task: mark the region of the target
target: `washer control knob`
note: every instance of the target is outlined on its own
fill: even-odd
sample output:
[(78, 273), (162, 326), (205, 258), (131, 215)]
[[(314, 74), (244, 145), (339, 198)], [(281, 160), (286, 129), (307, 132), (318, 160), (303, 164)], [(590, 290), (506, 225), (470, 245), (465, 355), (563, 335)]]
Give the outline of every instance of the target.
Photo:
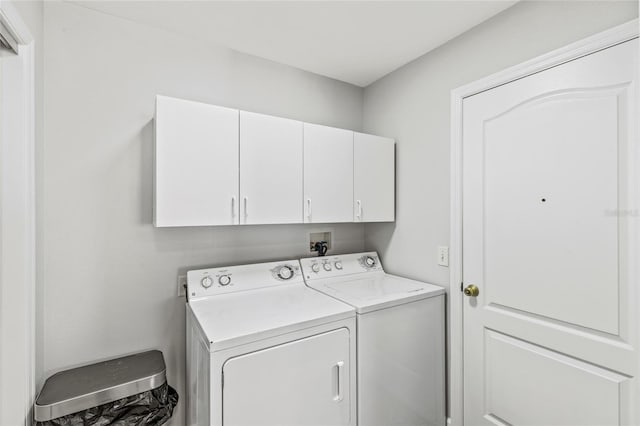
[(375, 259), (374, 258), (370, 256), (366, 256), (365, 261), (365, 265), (368, 267), (374, 267), (376, 263)]
[(213, 283), (213, 279), (209, 276), (204, 276), (201, 281), (201, 285), (205, 288), (207, 288), (211, 287)]
[(315, 263), (313, 264), (312, 264), (311, 268), (313, 272), (318, 273), (320, 271), (320, 267), (319, 264)]
[(228, 275), (221, 275), (218, 279), (218, 283), (222, 286), (226, 286), (230, 284), (231, 280), (231, 277)]
[(341, 261), (336, 261), (334, 264), (335, 268), (338, 270), (342, 270), (343, 268)]
[(323, 263), (323, 267), (325, 271), (331, 271), (332, 269), (332, 267), (330, 263), (326, 262), (327, 263)]
[(280, 268), (278, 272), (278, 277), (284, 280), (288, 280), (292, 278), (294, 274), (293, 270), (290, 266), (286, 265)]

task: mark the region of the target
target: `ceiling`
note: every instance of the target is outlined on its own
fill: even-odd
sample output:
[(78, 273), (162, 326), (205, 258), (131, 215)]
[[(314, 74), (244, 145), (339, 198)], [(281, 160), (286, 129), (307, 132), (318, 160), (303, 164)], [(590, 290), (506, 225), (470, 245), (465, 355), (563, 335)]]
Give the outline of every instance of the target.
[(433, 1), (141, 1), (77, 1), (73, 3), (102, 12), (169, 30), (191, 37), (211, 42), (242, 52), (364, 87), (396, 69), (442, 44), (513, 5), (517, 0), (485, 1), (481, 0), (463, 1), (455, 0)]

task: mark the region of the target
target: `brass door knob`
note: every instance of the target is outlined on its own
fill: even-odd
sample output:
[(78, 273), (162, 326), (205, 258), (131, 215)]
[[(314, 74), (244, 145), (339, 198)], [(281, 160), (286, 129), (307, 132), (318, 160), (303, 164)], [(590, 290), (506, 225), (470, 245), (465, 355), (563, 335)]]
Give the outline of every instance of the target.
[(464, 288), (464, 293), (466, 296), (475, 297), (479, 295), (479, 289), (476, 285), (472, 284), (471, 284)]

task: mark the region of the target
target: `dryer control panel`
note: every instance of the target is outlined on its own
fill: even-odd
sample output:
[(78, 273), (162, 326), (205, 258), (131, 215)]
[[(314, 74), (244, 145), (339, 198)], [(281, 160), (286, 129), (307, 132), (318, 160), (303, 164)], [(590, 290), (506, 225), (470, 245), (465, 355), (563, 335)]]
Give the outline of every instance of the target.
[(286, 284), (304, 284), (300, 266), (298, 260), (289, 260), (285, 261), (256, 264), (230, 266), (187, 271), (187, 292), (189, 299), (207, 297), (241, 291), (252, 290)]
[(380, 271), (384, 272), (379, 257), (376, 252), (367, 252), (363, 253), (357, 253), (342, 255), (306, 258), (300, 260), (305, 280), (310, 280), (322, 278), (340, 277), (355, 274)]

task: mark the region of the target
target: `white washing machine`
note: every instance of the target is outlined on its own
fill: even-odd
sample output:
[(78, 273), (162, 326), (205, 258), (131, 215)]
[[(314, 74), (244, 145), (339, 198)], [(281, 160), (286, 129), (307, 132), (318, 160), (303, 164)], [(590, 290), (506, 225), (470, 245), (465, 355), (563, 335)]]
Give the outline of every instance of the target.
[(386, 274), (376, 252), (363, 253), (302, 259), (301, 264), (307, 285), (354, 307), (357, 313), (357, 364), (358, 422), (359, 426), (426, 425), (442, 426), (446, 423), (445, 412), (445, 361), (444, 288), (433, 285)]
[(306, 287), (297, 260), (188, 271), (187, 340), (187, 425), (244, 426), (356, 425), (356, 351), (356, 325), (354, 308)]

